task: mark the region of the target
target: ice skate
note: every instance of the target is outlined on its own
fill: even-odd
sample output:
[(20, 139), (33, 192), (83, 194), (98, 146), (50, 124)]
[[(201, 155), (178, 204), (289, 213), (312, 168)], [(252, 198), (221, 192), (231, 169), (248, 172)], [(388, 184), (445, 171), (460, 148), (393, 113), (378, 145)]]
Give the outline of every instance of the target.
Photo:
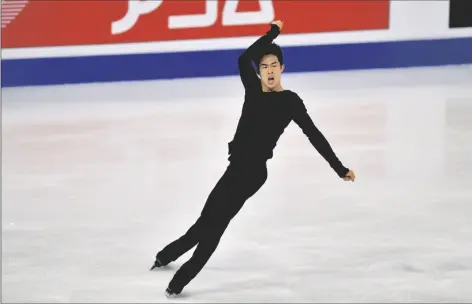
[(169, 286), (165, 291), (167, 299), (168, 298), (173, 298), (177, 297), (180, 293), (175, 293), (172, 289), (171, 290)]
[(157, 256), (153, 266), (150, 269), (151, 271), (156, 268), (159, 268), (163, 266), (161, 262)]

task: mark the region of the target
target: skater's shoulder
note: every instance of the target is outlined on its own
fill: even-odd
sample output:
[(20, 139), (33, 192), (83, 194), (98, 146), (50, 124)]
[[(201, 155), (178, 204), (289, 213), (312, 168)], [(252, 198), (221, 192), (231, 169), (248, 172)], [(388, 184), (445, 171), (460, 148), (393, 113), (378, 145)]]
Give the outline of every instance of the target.
[(287, 94), (287, 95), (291, 100), (298, 101), (302, 101), (302, 100), (298, 93), (292, 90), (284, 90), (285, 94)]
[(287, 96), (294, 98), (299, 98), (299, 96), (295, 91), (288, 89), (284, 89), (282, 92)]

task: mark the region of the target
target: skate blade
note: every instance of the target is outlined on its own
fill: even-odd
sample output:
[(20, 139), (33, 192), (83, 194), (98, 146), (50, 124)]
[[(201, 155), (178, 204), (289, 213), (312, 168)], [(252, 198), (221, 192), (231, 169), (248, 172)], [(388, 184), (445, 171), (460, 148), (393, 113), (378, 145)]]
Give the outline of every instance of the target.
[(180, 294), (177, 294), (173, 292), (168, 289), (166, 289), (165, 293), (167, 298), (175, 298), (179, 297)]
[(176, 298), (180, 297), (179, 296), (178, 294), (170, 293), (167, 292), (165, 293), (167, 298), (171, 299)]
[(157, 257), (156, 260), (153, 265), (150, 269), (151, 271), (156, 268), (159, 268), (163, 266), (159, 259)]

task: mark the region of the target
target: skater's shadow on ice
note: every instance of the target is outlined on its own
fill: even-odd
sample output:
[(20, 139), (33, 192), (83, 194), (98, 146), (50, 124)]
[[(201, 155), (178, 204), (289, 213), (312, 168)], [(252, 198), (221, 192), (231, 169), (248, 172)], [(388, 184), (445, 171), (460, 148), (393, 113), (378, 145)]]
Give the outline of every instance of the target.
[(168, 299), (171, 301), (174, 300), (174, 301), (178, 301), (184, 299), (192, 297), (194, 294), (193, 292), (187, 293), (189, 292), (183, 291), (182, 293), (176, 296), (174, 296)]
[(188, 296), (200, 296), (208, 294), (213, 294), (211, 295), (220, 294), (237, 294), (243, 292), (250, 292), (256, 290), (261, 290), (262, 285), (265, 289), (270, 288), (283, 288), (282, 282), (270, 282), (270, 278), (264, 279), (262, 278), (257, 280), (252, 279), (252, 280), (229, 282), (221, 284), (218, 284), (211, 288), (200, 288), (197, 290), (192, 290), (188, 292)]
[(179, 268), (181, 266), (179, 265), (171, 264), (173, 265), (168, 265), (157, 268), (150, 270), (152, 272), (158, 272), (169, 271), (173, 271)]

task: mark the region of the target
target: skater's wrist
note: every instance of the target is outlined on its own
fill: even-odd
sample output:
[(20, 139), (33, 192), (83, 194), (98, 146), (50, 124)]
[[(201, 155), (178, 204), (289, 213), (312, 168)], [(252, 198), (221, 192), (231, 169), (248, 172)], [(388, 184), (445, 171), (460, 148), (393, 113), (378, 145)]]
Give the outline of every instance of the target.
[(340, 165), (339, 167), (335, 168), (334, 168), (337, 174), (340, 178), (344, 178), (349, 171), (349, 168), (343, 167), (345, 166)]

